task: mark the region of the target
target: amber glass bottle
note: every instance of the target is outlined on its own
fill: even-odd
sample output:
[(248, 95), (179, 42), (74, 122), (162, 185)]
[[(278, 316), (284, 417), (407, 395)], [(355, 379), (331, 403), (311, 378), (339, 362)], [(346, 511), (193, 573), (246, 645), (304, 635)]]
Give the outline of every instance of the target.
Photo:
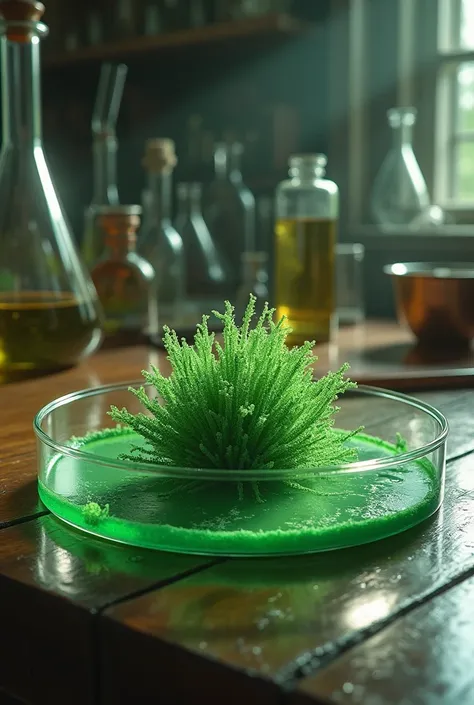
[(138, 344), (157, 334), (158, 330), (158, 316), (155, 273), (150, 263), (135, 252), (136, 234), (140, 221), (141, 208), (137, 206), (103, 206), (98, 209), (98, 224), (102, 232), (106, 250), (103, 256), (93, 270), (92, 275), (105, 315), (105, 345), (109, 347)]

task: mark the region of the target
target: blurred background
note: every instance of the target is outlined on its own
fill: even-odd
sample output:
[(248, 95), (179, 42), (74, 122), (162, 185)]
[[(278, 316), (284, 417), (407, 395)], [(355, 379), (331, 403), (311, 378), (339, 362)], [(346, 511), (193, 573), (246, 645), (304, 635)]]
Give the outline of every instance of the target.
[[(84, 205), (92, 198), (91, 118), (101, 65), (105, 61), (127, 63), (128, 73), (117, 125), (119, 197), (122, 203), (140, 203), (146, 175), (141, 164), (146, 139), (165, 136), (175, 140), (178, 160), (174, 180), (210, 182), (213, 176), (213, 147), (219, 141), (243, 143), (242, 172), (245, 182), (257, 199), (273, 195), (277, 183), (286, 176), (288, 155), (297, 152), (321, 152), (328, 155), (327, 175), (341, 188), (340, 241), (360, 241), (365, 247), (364, 299), (368, 316), (393, 316), (394, 306), (390, 283), (381, 270), (388, 261), (426, 259), (426, 237), (434, 256), (446, 261), (472, 256), (474, 197), (474, 0), (90, 0), (73, 6), (54, 0), (48, 1), (44, 18), (51, 36), (41, 44), (45, 146), (58, 189), (78, 240), (82, 238)], [(375, 177), (392, 143), (386, 111), (396, 105), (417, 107), (413, 146), (433, 203), (443, 207), (443, 222), (438, 228), (406, 232), (403, 226), (387, 235), (374, 222), (369, 203)], [(265, 219), (265, 200), (259, 210)]]

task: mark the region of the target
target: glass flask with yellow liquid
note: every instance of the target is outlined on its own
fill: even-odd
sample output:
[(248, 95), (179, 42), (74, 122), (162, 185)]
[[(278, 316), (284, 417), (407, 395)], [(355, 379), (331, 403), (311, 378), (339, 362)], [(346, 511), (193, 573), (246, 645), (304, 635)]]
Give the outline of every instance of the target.
[(338, 189), (335, 183), (324, 178), (327, 159), (323, 154), (305, 154), (291, 156), (289, 162), (289, 178), (278, 185), (276, 193), (275, 250), (275, 276), (274, 295), (278, 318), (285, 314), (293, 331), (288, 338), (288, 344), (298, 345), (307, 340), (314, 340), (318, 343), (329, 341), (335, 322), (335, 250), (338, 215)]
[(101, 339), (101, 319), (95, 289), (79, 257), (49, 172), (42, 145), (40, 85), (40, 40), (48, 31), (40, 19), (45, 9), (41, 3), (22, 0), (10, 0), (0, 4), (2, 96), (2, 149), (0, 155), (0, 382), (40, 372), (68, 367), (96, 349)]

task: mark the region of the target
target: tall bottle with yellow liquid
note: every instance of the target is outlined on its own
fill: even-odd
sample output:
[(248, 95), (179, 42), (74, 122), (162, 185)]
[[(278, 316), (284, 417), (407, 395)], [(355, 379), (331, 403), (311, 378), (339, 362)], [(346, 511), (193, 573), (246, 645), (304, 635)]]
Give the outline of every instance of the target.
[(327, 161), (326, 156), (321, 154), (291, 155), (289, 162), (289, 179), (279, 183), (276, 193), (275, 256), (275, 301), (278, 317), (285, 315), (293, 331), (288, 338), (289, 344), (300, 345), (307, 339), (325, 343), (330, 339), (335, 320), (335, 250), (338, 215), (338, 188), (335, 183), (324, 178)]

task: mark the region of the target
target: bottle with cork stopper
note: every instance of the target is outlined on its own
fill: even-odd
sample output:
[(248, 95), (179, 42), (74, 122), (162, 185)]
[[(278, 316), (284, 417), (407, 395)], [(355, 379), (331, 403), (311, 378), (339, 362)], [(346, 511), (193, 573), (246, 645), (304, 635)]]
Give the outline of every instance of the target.
[(143, 343), (158, 334), (158, 314), (155, 273), (151, 264), (136, 252), (136, 235), (140, 222), (141, 207), (136, 205), (118, 205), (114, 206), (99, 206), (97, 212), (97, 220), (105, 246), (105, 253), (91, 272), (105, 315), (105, 346), (110, 347)]
[(40, 40), (47, 35), (47, 27), (40, 21), (44, 10), (42, 3), (23, 0), (8, 0), (0, 3), (0, 22), (2, 97), (2, 148), (0, 156), (0, 381), (7, 380), (73, 365), (96, 349), (101, 339), (101, 317), (96, 291), (78, 255), (70, 229), (54, 186), (43, 151), (42, 140), (40, 79)]
[(148, 199), (146, 213), (138, 243), (138, 250), (152, 265), (156, 273), (160, 322), (178, 328), (183, 314), (183, 308), (185, 292), (185, 267), (183, 242), (181, 237), (173, 226), (171, 218), (172, 184), (172, 175), (177, 162), (174, 142), (170, 139), (151, 139), (146, 142), (145, 154), (142, 163), (147, 172), (148, 186), (147, 184)]

